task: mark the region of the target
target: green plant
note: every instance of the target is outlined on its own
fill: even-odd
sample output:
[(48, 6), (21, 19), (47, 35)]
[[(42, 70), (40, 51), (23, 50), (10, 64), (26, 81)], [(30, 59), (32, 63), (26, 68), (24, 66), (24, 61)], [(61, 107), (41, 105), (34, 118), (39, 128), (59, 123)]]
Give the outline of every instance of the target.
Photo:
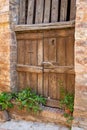
[(74, 119), (72, 114), (69, 114), (65, 112), (64, 115), (65, 118), (67, 118), (67, 123), (69, 123)]
[(16, 103), (20, 109), (22, 109), (26, 108), (26, 110), (31, 111), (37, 112), (41, 110), (40, 104), (44, 104), (43, 105), (46, 103), (46, 99), (40, 95), (38, 95), (29, 88), (27, 88), (23, 90), (16, 94), (17, 95), (13, 94), (16, 96)]
[(66, 92), (65, 95), (60, 101), (61, 106), (65, 108), (70, 110), (71, 114), (73, 112), (74, 108), (74, 94), (73, 94)]
[(1, 93), (0, 94), (0, 106), (1, 110), (7, 110), (8, 108), (12, 108), (13, 106), (13, 104), (11, 102), (12, 97), (11, 93), (3, 92)]
[(60, 90), (61, 96), (60, 102), (60, 106), (64, 109), (65, 113), (64, 111), (64, 117), (68, 118), (67, 119), (67, 122), (69, 122), (73, 120), (73, 116), (74, 104), (74, 94), (69, 92), (65, 90), (63, 86), (62, 86)]
[(13, 93), (3, 92), (0, 93), (0, 106), (1, 110), (6, 110), (10, 108), (14, 107), (14, 104), (20, 108), (20, 109), (24, 109), (24, 108), (29, 111), (31, 110), (32, 111), (37, 112), (41, 110), (40, 104), (41, 106), (41, 104), (45, 105), (46, 101), (46, 99), (40, 95), (38, 95), (29, 88), (27, 88), (18, 92)]

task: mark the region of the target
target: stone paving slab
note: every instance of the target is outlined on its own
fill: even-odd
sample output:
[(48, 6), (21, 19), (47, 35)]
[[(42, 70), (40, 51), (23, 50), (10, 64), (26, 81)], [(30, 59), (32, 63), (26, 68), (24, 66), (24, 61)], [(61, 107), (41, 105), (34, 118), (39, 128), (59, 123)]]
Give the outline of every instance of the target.
[(19, 121), (10, 120), (12, 121), (1, 123), (0, 124), (0, 130), (69, 130), (69, 128), (59, 125), (50, 124), (48, 123), (49, 124), (35, 122), (21, 121), (23, 120)]

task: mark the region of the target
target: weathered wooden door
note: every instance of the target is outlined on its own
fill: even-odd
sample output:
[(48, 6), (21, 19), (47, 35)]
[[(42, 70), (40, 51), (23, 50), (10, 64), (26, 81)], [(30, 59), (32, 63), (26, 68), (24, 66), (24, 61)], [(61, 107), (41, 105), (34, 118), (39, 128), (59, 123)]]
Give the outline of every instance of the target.
[[(56, 107), (58, 106), (58, 101), (61, 97), (60, 88), (63, 87), (68, 91), (70, 92), (74, 92), (74, 75), (73, 71), (74, 61), (74, 30), (72, 29), (64, 29), (66, 30), (61, 29), (59, 30), (55, 30), (45, 31), (44, 34), (43, 52), (43, 60), (44, 60), (42, 64), (43, 64), (44, 69), (43, 83), (44, 96), (48, 98), (48, 102), (47, 103), (49, 106)], [(62, 83), (62, 85), (59, 84)]]
[(69, 28), (65, 29), (57, 29), (49, 30), (25, 32), (19, 32), (17, 33), (18, 49), (18, 62), (17, 66), (18, 76), (18, 88), (21, 89), (26, 87), (30, 87), (39, 94), (41, 94), (48, 99), (47, 104), (48, 106), (57, 107), (58, 107), (58, 101), (61, 97), (60, 90), (60, 86), (59, 82), (62, 82), (65, 89), (71, 92), (74, 92), (74, 75), (73, 71), (74, 67), (74, 28)]
[(43, 78), (43, 69), (42, 65), (43, 59), (43, 33), (39, 32), (35, 33), (37, 32), (33, 32), (31, 33), (23, 33), (17, 34), (18, 44), (18, 61), (17, 70), (19, 71), (18, 74), (19, 75), (18, 78), (19, 78), (18, 80), (19, 84), (18, 82), (19, 89), (21, 89), (27, 87), (31, 87), (32, 89), (40, 94), (42, 94)]

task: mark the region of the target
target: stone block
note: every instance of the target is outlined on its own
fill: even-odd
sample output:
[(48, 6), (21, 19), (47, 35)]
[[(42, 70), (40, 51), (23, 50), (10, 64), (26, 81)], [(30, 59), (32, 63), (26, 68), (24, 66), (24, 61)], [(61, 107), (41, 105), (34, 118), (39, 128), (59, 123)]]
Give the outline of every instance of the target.
[(9, 120), (11, 119), (7, 111), (5, 109), (4, 111), (0, 111), (0, 122), (10, 121)]

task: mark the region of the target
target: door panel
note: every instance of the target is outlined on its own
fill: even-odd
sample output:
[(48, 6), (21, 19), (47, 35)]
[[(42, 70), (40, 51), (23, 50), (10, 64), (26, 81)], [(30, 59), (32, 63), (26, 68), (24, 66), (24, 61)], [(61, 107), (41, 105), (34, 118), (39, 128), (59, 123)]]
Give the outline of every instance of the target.
[[(18, 62), (17, 66), (18, 76), (18, 85), (19, 89), (24, 89), (22, 88), (29, 87), (33, 89), (37, 94), (40, 94), (47, 98), (47, 106), (55, 107), (59, 107), (59, 100), (61, 99), (61, 95), (60, 90), (61, 90), (61, 86), (65, 88), (65, 90), (69, 91), (70, 92), (74, 91), (74, 76), (75, 78), (74, 71), (74, 36), (73, 38), (74, 33), (74, 29), (71, 29), (71, 31), (68, 29), (60, 29), (56, 30), (45, 30), (41, 32), (37, 31), (30, 32), (20, 33), (17, 34), (18, 46)], [(62, 85), (59, 84), (62, 83)]]
[[(72, 69), (74, 58), (74, 45), (73, 36), (71, 36), (67, 37), (65, 34), (65, 37), (63, 32), (60, 34), (63, 36), (59, 37), (58, 38), (59, 31), (51, 30), (53, 31), (49, 31), (47, 35), (45, 34), (48, 32), (44, 33), (44, 54), (43, 59), (44, 59), (43, 63), (44, 71), (44, 76), (43, 80), (44, 88), (44, 97), (45, 95), (48, 99), (47, 105), (53, 107), (53, 106), (58, 107), (59, 107), (59, 101), (61, 97), (61, 92), (60, 94), (61, 87), (62, 87), (70, 92), (74, 87), (74, 75), (72, 74), (70, 74), (69, 70), (73, 70)], [(53, 35), (52, 36), (52, 37), (49, 36)]]
[(23, 38), (23, 34), (20, 34), (20, 32), (17, 36), (18, 40), (18, 64), (17, 66), (19, 82), (18, 87), (19, 85), (19, 89), (24, 89), (22, 88), (28, 87), (33, 88), (31, 89), (40, 94), (44, 93), (43, 92), (43, 68), (41, 64), (43, 60), (43, 40), (42, 38), (43, 34), (41, 33), (37, 33), (33, 32), (35, 33), (25, 33), (24, 36), (24, 41)]

